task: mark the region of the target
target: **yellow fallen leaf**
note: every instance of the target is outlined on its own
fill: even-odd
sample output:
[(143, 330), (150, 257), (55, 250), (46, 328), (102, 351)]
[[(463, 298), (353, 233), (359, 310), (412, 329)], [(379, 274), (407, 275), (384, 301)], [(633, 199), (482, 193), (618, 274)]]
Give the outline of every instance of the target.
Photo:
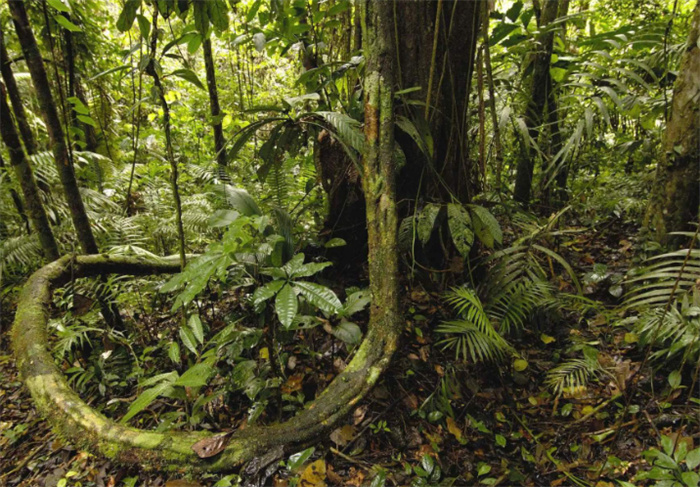
[(323, 459), (319, 459), (307, 466), (301, 476), (299, 484), (300, 487), (326, 487), (325, 478), (326, 480), (326, 464)]
[(453, 418), (449, 417), (447, 417), (446, 422), (448, 431), (459, 441), (461, 441), (462, 437), (462, 432), (460, 428), (459, 428)]
[(264, 347), (259, 350), (259, 356), (261, 359), (268, 360), (269, 358), (269, 351), (267, 347)]
[(553, 337), (543, 333), (540, 336), (541, 341), (545, 344), (549, 344), (555, 341), (556, 339)]

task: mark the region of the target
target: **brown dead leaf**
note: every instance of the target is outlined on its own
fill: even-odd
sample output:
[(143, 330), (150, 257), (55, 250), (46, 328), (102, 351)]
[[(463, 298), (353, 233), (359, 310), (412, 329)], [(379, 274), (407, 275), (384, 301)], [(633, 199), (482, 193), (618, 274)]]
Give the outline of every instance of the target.
[(281, 386), (281, 391), (286, 394), (290, 394), (299, 390), (301, 390), (302, 386), (302, 382), (304, 377), (303, 374), (295, 374), (288, 377), (287, 381)]
[(364, 485), (365, 473), (360, 470), (351, 467), (349, 471), (350, 477), (347, 481), (345, 485), (358, 487), (362, 487)]
[(403, 400), (404, 404), (410, 408), (411, 410), (415, 410), (419, 407), (419, 403), (418, 399), (415, 394), (408, 394)]
[(232, 432), (222, 434), (211, 437), (205, 438), (192, 445), (192, 450), (201, 458), (208, 458), (216, 455), (222, 451), (228, 444), (231, 438)]
[(301, 476), (299, 484), (300, 487), (326, 487), (326, 481), (325, 483), (327, 468), (326, 463), (323, 459), (319, 459), (307, 466)]
[(367, 412), (368, 408), (366, 405), (364, 406), (359, 407), (354, 411), (353, 416), (353, 424), (356, 425), (360, 424), (364, 418)]
[(354, 437), (356, 433), (356, 428), (351, 425), (345, 425), (333, 431), (330, 435), (330, 439), (339, 446), (344, 446), (348, 444)]
[(331, 485), (343, 485), (344, 483), (342, 477), (335, 472), (333, 466), (329, 464), (328, 466), (327, 464), (327, 469), (326, 474), (328, 479), (331, 483)]

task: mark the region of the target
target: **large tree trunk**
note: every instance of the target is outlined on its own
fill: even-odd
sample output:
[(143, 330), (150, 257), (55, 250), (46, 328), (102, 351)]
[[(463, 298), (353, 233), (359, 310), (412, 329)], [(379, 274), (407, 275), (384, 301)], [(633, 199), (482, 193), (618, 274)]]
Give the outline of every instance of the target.
[(226, 153), (224, 147), (225, 143), (222, 126), (221, 113), (216, 82), (216, 74), (212, 51), (211, 40), (207, 37), (202, 44), (204, 56), (207, 85), (209, 94), (210, 106), (210, 111), (213, 121), (214, 142), (217, 164), (218, 162), (219, 175), (222, 180), (229, 180), (226, 171), (227, 162), (226, 159)]
[(406, 96), (411, 100), (426, 103), (423, 107), (405, 106), (402, 114), (410, 116), (417, 125), (428, 125), (433, 141), (433, 156), (426, 167), (425, 159), (407, 133), (399, 133), (397, 139), (406, 153), (407, 163), (401, 174), (398, 191), (399, 199), (414, 199), (419, 191), (419, 181), (424, 182), (419, 194), (438, 201), (452, 201), (452, 196), (467, 203), (477, 190), (477, 168), (470, 163), (467, 137), (468, 103), (480, 22), (479, 13), (482, 1), (443, 0), (433, 1), (410, 0), (395, 3), (397, 28), (399, 73), (397, 81), (401, 90), (420, 86), (420, 90)]
[(44, 208), (40, 198), (40, 194), (32, 169), (27, 160), (18, 135), (15, 128), (9, 106), (7, 102), (4, 85), (0, 84), (0, 130), (3, 140), (9, 151), (10, 161), (21, 187), (29, 216), (39, 239), (44, 255), (49, 262), (58, 259), (60, 254)]
[(8, 1), (15, 27), (41, 108), (46, 121), (47, 129), (53, 150), (55, 161), (79, 242), (84, 253), (93, 254), (99, 251), (91, 229), (75, 176), (72, 162), (70, 158), (63, 130), (40, 53), (27, 16), (24, 1)]
[[(41, 55), (29, 22), (24, 2), (12, 0), (8, 2), (16, 31), (46, 123), (47, 129), (53, 150), (54, 158), (57, 168), (78, 240), (84, 253), (89, 254), (95, 254), (99, 252), (82, 199), (75, 175), (73, 166), (65, 136), (59, 117)], [(104, 299), (100, 299), (101, 312), (107, 323), (114, 327), (119, 328), (123, 326), (118, 309), (114, 303), (106, 303)]]
[[(545, 27), (557, 18), (558, 10), (558, 0), (544, 0), (541, 12), (538, 18), (539, 28), (542, 33), (538, 37), (538, 43), (537, 50), (532, 59), (533, 68), (530, 83), (530, 93), (524, 119), (531, 139), (534, 143), (538, 143), (547, 103), (552, 87), (552, 81), (549, 71), (553, 46), (554, 30), (542, 32)], [(517, 164), (517, 170), (514, 197), (516, 201), (526, 206), (530, 204), (535, 163), (537, 156), (536, 151), (525, 139), (522, 143), (524, 146)]]
[[(31, 226), (24, 208), (24, 204), (21, 198), (14, 188), (12, 188), (10, 182), (8, 190), (17, 211), (25, 226), (27, 233), (31, 235)], [(0, 239), (6, 239), (9, 235), (9, 231), (5, 222), (3, 220), (0, 224)], [(0, 154), (0, 174), (4, 173), (6, 169), (5, 162)], [(9, 181), (9, 174), (7, 177)]]
[[(398, 343), (402, 328), (398, 304), (397, 218), (395, 200), (393, 117), (393, 57), (391, 9), (390, 2), (364, 2), (364, 39), (366, 43), (365, 122), (366, 153), (364, 158), (363, 173), (367, 210), (366, 214), (369, 239), (370, 288), (372, 299), (368, 331), (352, 360), (320, 396), (289, 421), (268, 426), (252, 426), (219, 436), (206, 432), (161, 432), (138, 430), (110, 420), (87, 405), (69, 385), (51, 355), (47, 335), (47, 311), (51, 301), (51, 289), (73, 278), (107, 273), (142, 274), (177, 271), (180, 266), (171, 261), (102, 256), (65, 257), (39, 270), (29, 279), (20, 296), (12, 336), (13, 346), (19, 370), (39, 410), (65, 438), (92, 452), (98, 451), (118, 462), (143, 463), (164, 467), (186, 466), (191, 469), (215, 471), (230, 470), (240, 464), (255, 459), (258, 469), (310, 445), (329, 432), (364, 398), (387, 368)], [(225, 448), (209, 458), (199, 458), (191, 446), (201, 441), (214, 446), (219, 440)]]
[(671, 116), (667, 124), (664, 145), (664, 156), (658, 166), (656, 180), (647, 216), (647, 224), (654, 229), (659, 238), (664, 238), (667, 233), (692, 228), (690, 223), (698, 223), (698, 214), (700, 202), (700, 106), (700, 47), (700, 1), (695, 8), (685, 52), (682, 57), (680, 70), (674, 88)]
[(5, 45), (4, 34), (0, 29), (0, 69), (7, 91), (17, 123), (27, 154), (32, 155), (36, 153), (36, 142), (32, 131), (27, 120), (26, 114), (14, 76), (11, 67), (11, 62)]

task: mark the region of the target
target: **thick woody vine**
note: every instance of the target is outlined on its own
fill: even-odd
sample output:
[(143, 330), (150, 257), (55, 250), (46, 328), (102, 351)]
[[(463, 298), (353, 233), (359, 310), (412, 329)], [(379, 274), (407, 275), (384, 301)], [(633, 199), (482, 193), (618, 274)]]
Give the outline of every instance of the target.
[[(366, 149), (363, 161), (363, 182), (367, 211), (370, 287), (372, 302), (368, 331), (350, 364), (335, 379), (322, 394), (295, 417), (281, 424), (254, 426), (232, 433), (188, 432), (155, 432), (129, 427), (110, 419), (91, 407), (72, 390), (61, 370), (57, 367), (49, 349), (47, 324), (53, 289), (73, 278), (111, 274), (142, 275), (179, 272), (180, 262), (153, 259), (118, 257), (103, 255), (66, 256), (47, 265), (33, 274), (22, 291), (14, 324), (12, 339), (19, 369), (38, 409), (62, 436), (77, 446), (102, 454), (119, 462), (140, 463), (163, 468), (186, 466), (199, 470), (225, 471), (257, 458), (270, 461), (314, 443), (332, 428), (362, 400), (387, 367), (397, 344), (401, 329), (398, 309), (397, 256), (397, 222), (394, 191), (393, 79), (391, 10), (387, 2), (366, 2), (363, 6), (363, 24), (367, 65), (365, 88), (365, 131)], [(221, 451), (204, 458), (192, 448), (208, 439), (226, 444)]]

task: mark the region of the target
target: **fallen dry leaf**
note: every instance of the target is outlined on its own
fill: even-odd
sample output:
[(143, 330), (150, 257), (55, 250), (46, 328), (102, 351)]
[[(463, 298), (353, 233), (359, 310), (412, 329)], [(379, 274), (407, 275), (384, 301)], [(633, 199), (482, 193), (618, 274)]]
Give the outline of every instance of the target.
[(299, 484), (300, 487), (326, 487), (326, 481), (325, 483), (327, 469), (325, 461), (323, 459), (319, 459), (307, 466), (301, 476)]

